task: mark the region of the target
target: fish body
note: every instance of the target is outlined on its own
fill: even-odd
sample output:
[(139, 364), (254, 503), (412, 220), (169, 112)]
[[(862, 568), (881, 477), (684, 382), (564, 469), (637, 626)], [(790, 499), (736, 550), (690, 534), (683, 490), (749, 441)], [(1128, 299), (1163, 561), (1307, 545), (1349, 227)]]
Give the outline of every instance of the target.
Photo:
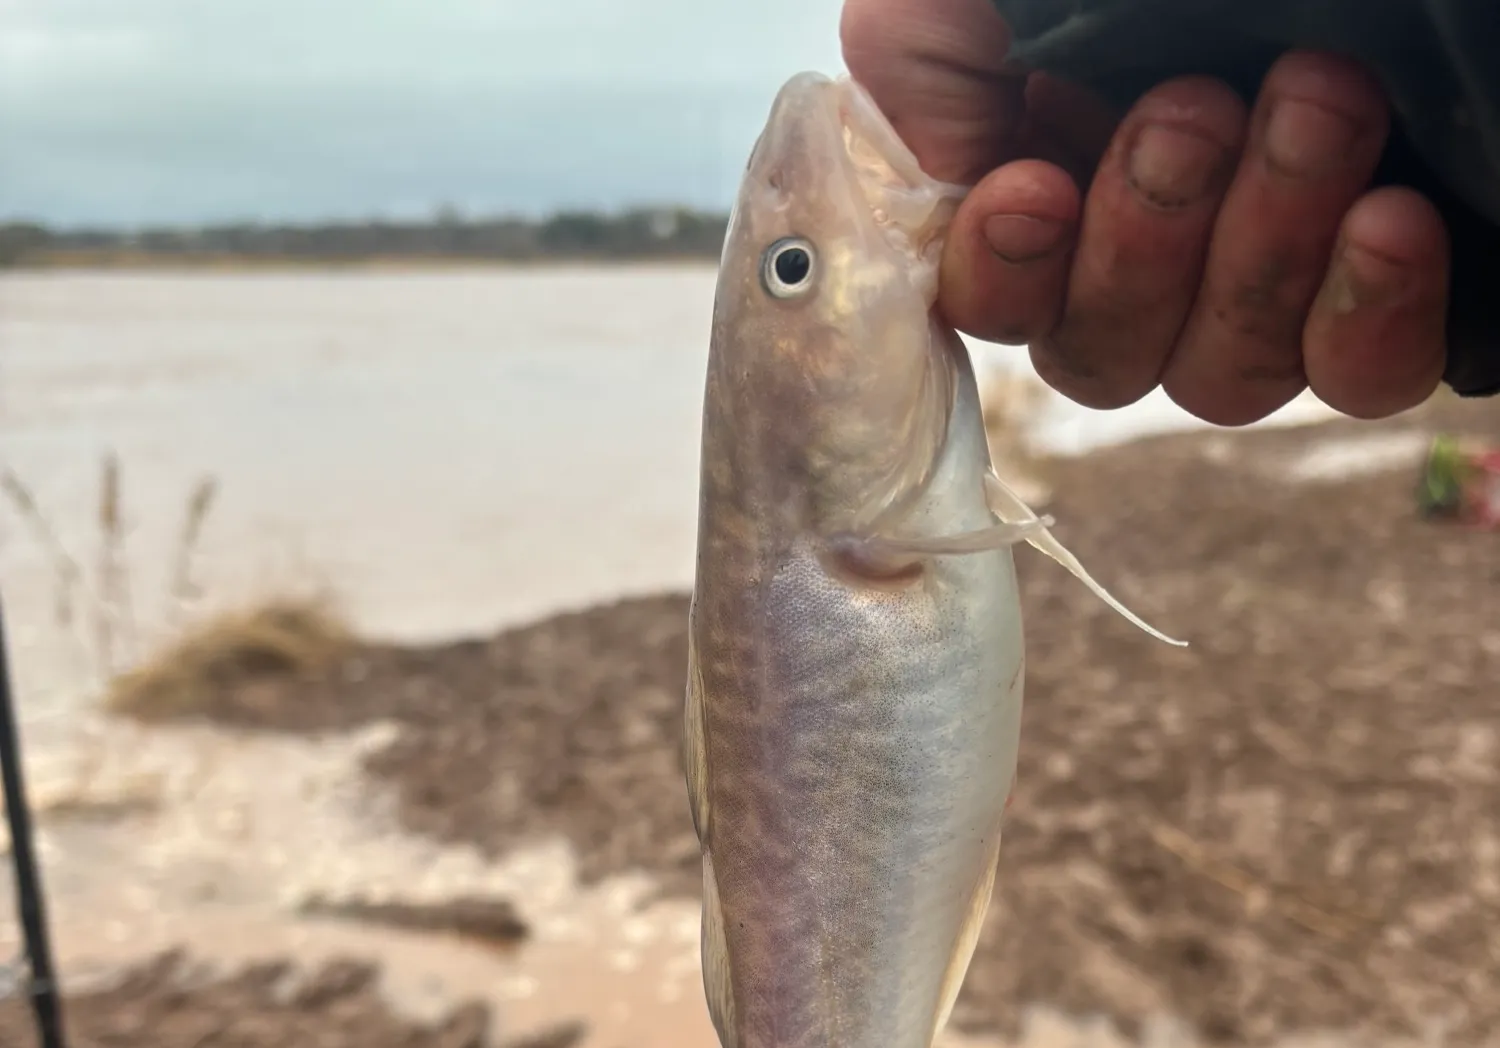
[(1076, 568), (1039, 519), (993, 475), (974, 371), (962, 342), (934, 311), (942, 237), (964, 190), (930, 180), (857, 83), (801, 73), (783, 87), (748, 164), (721, 259), (704, 402), (697, 567), (692, 606), (684, 752), (692, 814), (704, 856), (703, 969), (709, 1008), (723, 1048), (928, 1048), (946, 1023), (976, 944), (994, 883), (1006, 801), (1015, 779), (1024, 680), (1023, 634), (1012, 545), (1028, 540)]

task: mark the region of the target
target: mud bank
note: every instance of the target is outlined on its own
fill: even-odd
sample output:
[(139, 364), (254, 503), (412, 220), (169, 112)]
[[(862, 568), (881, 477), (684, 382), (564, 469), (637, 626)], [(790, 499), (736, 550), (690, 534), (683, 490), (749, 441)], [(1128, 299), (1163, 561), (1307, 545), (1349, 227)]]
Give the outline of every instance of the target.
[[(1128, 1034), (1146, 1036), (1161, 1015), (1178, 1016), (1207, 1041), (1251, 1044), (1329, 1028), (1394, 1039), (1446, 1032), (1450, 1044), (1477, 1043), (1500, 1032), (1500, 979), (1491, 960), (1500, 950), (1500, 815), (1492, 806), (1500, 741), (1499, 545), (1495, 537), (1422, 522), (1413, 511), (1414, 470), (1426, 433), (1438, 427), (1500, 436), (1500, 418), (1491, 405), (1442, 402), (1385, 424), (1336, 423), (1307, 430), (1163, 436), (1048, 465), (1058, 531), (1096, 575), (1149, 620), (1193, 643), (1185, 652), (1155, 644), (1107, 610), (1057, 567), (1020, 553), (1030, 660), (1021, 770), (994, 906), (954, 1021), (963, 1034), (1019, 1036), (1031, 1007), (1103, 1017)], [(359, 646), (316, 680), (250, 673), (201, 695), (192, 716), (262, 743), (290, 734), (322, 748), (358, 729), (378, 730), (350, 767), (370, 795), (390, 798), (378, 817), (431, 848), (462, 850), (476, 872), (562, 837), (576, 857), (581, 892), (604, 889), (622, 875), (650, 875), (631, 907), (656, 899), (686, 921), (668, 953), (691, 966), (697, 867), (678, 755), (687, 599), (670, 594), (581, 610), (493, 637), (431, 647)], [(706, 1033), (696, 1009), (661, 1022), (699, 1024), (687, 1044)], [(676, 992), (694, 996), (696, 971), (683, 967)]]

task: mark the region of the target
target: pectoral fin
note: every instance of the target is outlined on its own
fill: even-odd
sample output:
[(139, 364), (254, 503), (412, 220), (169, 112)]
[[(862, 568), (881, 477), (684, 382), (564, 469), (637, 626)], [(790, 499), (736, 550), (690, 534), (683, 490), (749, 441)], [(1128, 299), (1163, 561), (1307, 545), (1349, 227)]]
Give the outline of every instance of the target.
[(878, 535), (866, 537), (844, 536), (833, 543), (835, 550), (851, 562), (880, 574), (896, 574), (913, 564), (929, 557), (987, 552), (1010, 547), (1025, 541), (1031, 541), (1051, 523), (1051, 517), (1018, 524), (1005, 523), (952, 535), (896, 537)]
[(707, 789), (707, 758), (704, 731), (705, 714), (704, 709), (705, 698), (694, 649), (690, 640), (684, 718), (683, 754), (690, 809), (694, 828), (700, 843), (706, 845), (709, 822), (709, 803)]
[(1154, 637), (1174, 646), (1187, 647), (1187, 642), (1174, 639), (1151, 627), (1122, 604), (1089, 575), (1075, 556), (1060, 543), (1048, 530), (1053, 522), (1050, 518), (1040, 517), (1016, 494), (1003, 483), (993, 472), (985, 477), (987, 499), (992, 513), (1008, 524), (1023, 525), (1029, 523), (1042, 525), (1025, 536), (1028, 543), (1057, 562), (1083, 583), (1097, 596), (1126, 619)]

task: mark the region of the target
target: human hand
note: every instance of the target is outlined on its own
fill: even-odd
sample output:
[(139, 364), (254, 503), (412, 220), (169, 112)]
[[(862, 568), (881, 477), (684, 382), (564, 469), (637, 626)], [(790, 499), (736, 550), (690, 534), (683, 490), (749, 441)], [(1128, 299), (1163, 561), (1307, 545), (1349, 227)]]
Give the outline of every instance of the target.
[(845, 61), (933, 177), (975, 185), (956, 216), (943, 261), (940, 308), (959, 329), (984, 340), (1029, 344), (1034, 366), (1050, 385), (1081, 404), (1100, 409), (1126, 406), (1161, 384), (1176, 403), (1208, 422), (1234, 426), (1260, 420), (1309, 387), (1334, 409), (1365, 419), (1387, 416), (1419, 404), (1437, 387), (1445, 361), (1450, 246), (1443, 219), (1428, 199), (1403, 187), (1368, 188), (1389, 129), (1388, 105), (1377, 83), (1357, 65), (1330, 55), (1289, 53), (1271, 69), (1251, 109), (1223, 83), (1195, 76), (1169, 81), (1148, 92), (1122, 120), (1082, 89), (1039, 74), (1023, 80), (1002, 72), (1009, 32), (989, 0), (845, 0), (842, 28)]

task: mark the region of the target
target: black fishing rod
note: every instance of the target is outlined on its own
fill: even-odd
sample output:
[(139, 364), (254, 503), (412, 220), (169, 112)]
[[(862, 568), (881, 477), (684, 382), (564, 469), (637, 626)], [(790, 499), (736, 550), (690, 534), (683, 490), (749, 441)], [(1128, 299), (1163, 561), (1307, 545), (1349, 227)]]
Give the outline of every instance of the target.
[(3, 784), (8, 825), (10, 831), (18, 914), (23, 931), (28, 971), (26, 981), (38, 1032), (40, 1048), (64, 1048), (64, 1042), (58, 986), (55, 978), (39, 869), (37, 865), (31, 816), (25, 793), (19, 733), (8, 661), (8, 647), (3, 615), (0, 610), (0, 780)]

